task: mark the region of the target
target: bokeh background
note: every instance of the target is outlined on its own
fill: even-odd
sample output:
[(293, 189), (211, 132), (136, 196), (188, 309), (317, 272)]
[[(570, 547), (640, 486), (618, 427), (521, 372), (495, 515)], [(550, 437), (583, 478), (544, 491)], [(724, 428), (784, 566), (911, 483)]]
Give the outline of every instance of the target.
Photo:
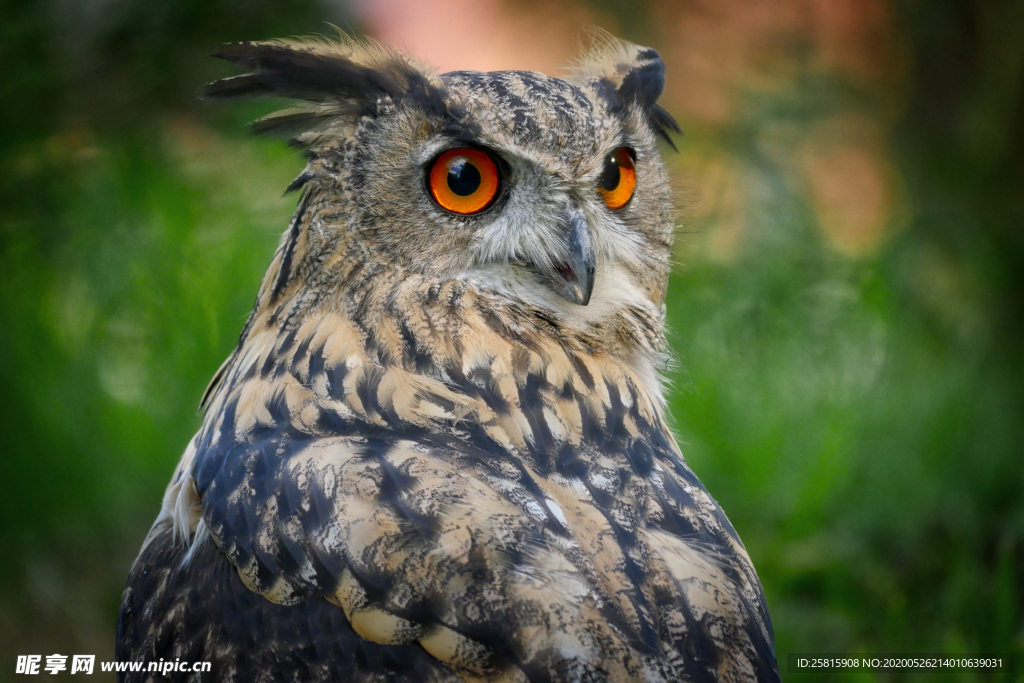
[[(333, 32), (332, 26), (393, 41), (443, 70), (519, 68), (557, 72), (574, 54), (580, 28), (594, 24), (662, 52), (670, 79), (662, 102), (686, 129), (677, 154), (666, 152), (683, 211), (668, 302), (675, 363), (670, 410), (687, 459), (738, 528), (765, 584), (784, 672), (787, 652), (1024, 652), (1024, 3), (1020, 0), (564, 0), (167, 0), (2, 0), (0, 9), (0, 680), (13, 679), (15, 654), (91, 653), (110, 660), (117, 606), (124, 579), (182, 449), (199, 422), (196, 405), (207, 381), (234, 344), (295, 199), (281, 194), (304, 162), (280, 142), (247, 136), (243, 125), (275, 104), (209, 105), (195, 97), (201, 84), (231, 71), (208, 56), (219, 42)], [(1022, 680), (961, 674), (850, 677), (854, 680)]]

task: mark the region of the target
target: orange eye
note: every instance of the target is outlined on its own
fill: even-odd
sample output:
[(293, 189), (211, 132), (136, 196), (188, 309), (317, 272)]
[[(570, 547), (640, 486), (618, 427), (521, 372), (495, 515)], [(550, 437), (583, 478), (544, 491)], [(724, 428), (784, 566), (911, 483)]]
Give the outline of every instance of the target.
[(629, 203), (634, 193), (636, 185), (636, 173), (632, 151), (625, 147), (621, 147), (614, 150), (605, 160), (605, 166), (601, 176), (598, 181), (598, 190), (607, 206), (613, 210), (621, 209)]
[(487, 208), (497, 196), (500, 183), (498, 170), (494, 161), (489, 155), (481, 151), (469, 148), (460, 148), (445, 152), (436, 159), (429, 173), (428, 184), (431, 196), (441, 207), (451, 212), (464, 215), (477, 213)]

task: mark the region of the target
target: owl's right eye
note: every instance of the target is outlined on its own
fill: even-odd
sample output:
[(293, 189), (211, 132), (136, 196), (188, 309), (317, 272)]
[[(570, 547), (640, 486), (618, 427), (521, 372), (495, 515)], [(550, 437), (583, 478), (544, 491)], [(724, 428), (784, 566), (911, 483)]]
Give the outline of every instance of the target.
[(500, 186), (500, 179), (497, 166), (492, 158), (484, 152), (470, 148), (458, 148), (443, 153), (433, 163), (428, 176), (428, 186), (431, 195), (438, 205), (450, 212), (462, 215), (466, 215), (478, 213), (489, 207), (497, 196)]

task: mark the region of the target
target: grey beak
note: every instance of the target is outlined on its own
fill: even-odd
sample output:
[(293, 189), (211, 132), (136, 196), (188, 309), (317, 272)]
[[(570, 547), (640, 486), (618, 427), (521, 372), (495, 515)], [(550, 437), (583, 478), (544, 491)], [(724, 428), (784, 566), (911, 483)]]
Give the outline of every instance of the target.
[(596, 257), (593, 237), (582, 211), (575, 209), (565, 215), (559, 227), (563, 232), (568, 248), (560, 260), (556, 260), (553, 270), (546, 274), (554, 291), (566, 300), (585, 307), (589, 303), (594, 286)]

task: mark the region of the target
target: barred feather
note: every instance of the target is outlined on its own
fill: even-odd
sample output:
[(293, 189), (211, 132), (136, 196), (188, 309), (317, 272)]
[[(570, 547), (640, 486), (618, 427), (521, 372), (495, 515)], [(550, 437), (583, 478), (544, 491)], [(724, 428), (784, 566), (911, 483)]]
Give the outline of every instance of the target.
[[(392, 681), (778, 681), (771, 625), (760, 582), (736, 531), (686, 463), (667, 426), (658, 372), (664, 360), (664, 311), (674, 212), (656, 140), (679, 128), (658, 103), (664, 68), (655, 51), (604, 39), (567, 81), (525, 72), (435, 74), (388, 50), (356, 43), (239, 43), (220, 53), (249, 72), (210, 86), (212, 96), (275, 95), (307, 102), (256, 123), (256, 130), (294, 135), (311, 151), (309, 165), (289, 189), (303, 189), (299, 204), (268, 269), (237, 347), (203, 394), (204, 421), (179, 464), (124, 593), (118, 631), (118, 658), (135, 661), (178, 658), (213, 661), (215, 680)], [(442, 150), (467, 145), (490, 149), (507, 167), (505, 195), (477, 217), (444, 214), (425, 192), (425, 165)], [(535, 271), (568, 247), (557, 218), (568, 206), (585, 218), (594, 240), (595, 282), (589, 306), (561, 299)], [(609, 152), (626, 143), (635, 154), (637, 189), (628, 206), (612, 214), (594, 187)]]

